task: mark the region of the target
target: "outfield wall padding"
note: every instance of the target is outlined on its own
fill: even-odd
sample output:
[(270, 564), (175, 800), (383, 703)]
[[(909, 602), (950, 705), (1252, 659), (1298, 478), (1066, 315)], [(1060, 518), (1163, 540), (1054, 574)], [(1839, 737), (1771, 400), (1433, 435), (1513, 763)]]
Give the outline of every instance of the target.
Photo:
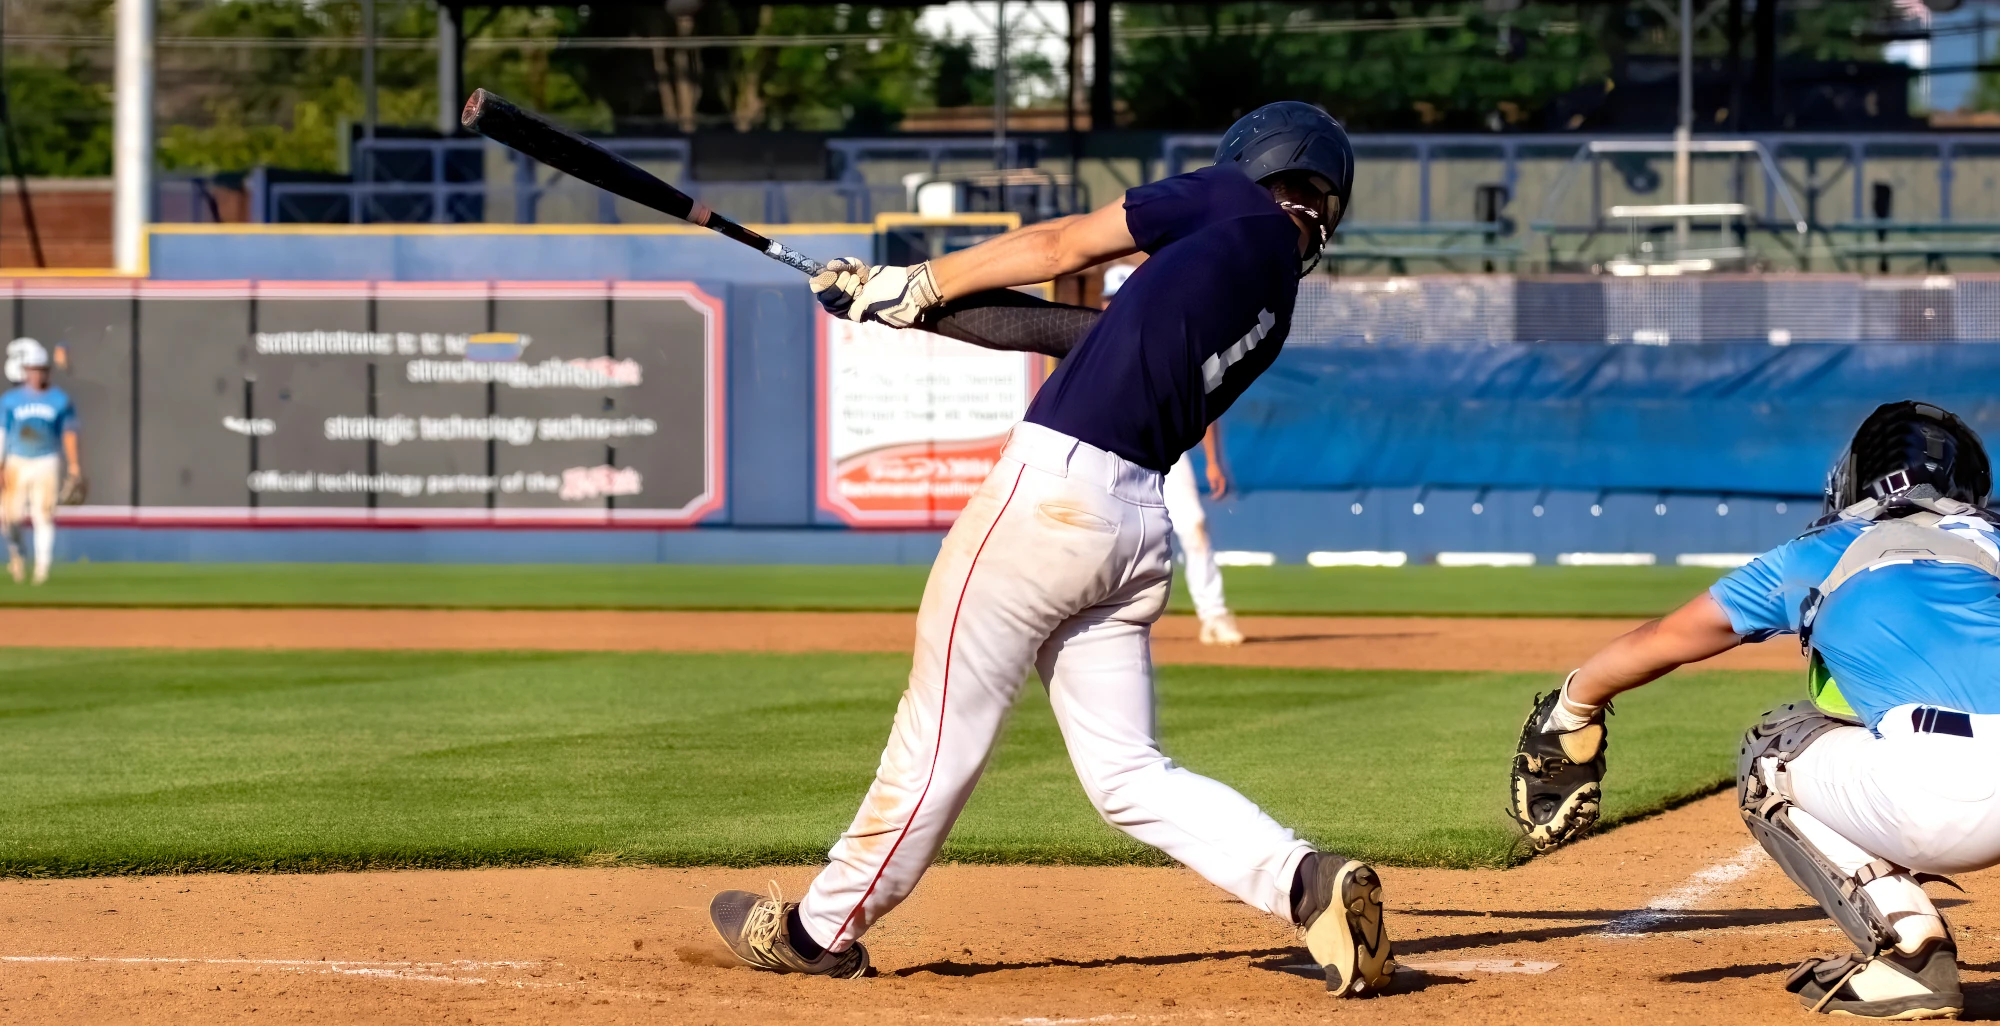
[(1361, 488), (1547, 488), (1585, 491), (1686, 492), (1802, 497), (1817, 495), (1832, 457), (1864, 416), (1880, 402), (1919, 397), (1954, 410), (1988, 437), (2000, 438), (2000, 344), (1946, 343), (1605, 345), (1573, 343), (1386, 346), (1288, 346), (1277, 365), (1245, 395), (1226, 419), (1225, 449), (1232, 471), (1245, 490), (1331, 490)]

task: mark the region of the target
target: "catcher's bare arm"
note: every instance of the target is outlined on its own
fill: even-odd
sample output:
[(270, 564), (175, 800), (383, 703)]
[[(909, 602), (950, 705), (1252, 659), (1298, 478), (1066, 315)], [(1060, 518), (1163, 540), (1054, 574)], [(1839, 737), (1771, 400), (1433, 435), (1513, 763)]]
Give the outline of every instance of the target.
[(1537, 695), (1520, 737), (1510, 776), (1510, 810), (1533, 850), (1548, 851), (1587, 832), (1598, 819), (1608, 745), (1607, 718), (1613, 696), (1649, 682), (1684, 664), (1705, 659), (1737, 646), (1741, 641), (1723, 610), (1705, 593), (1660, 620), (1651, 621), (1611, 642), (1569, 675), (1563, 686), (1545, 695)]
[(1602, 706), (1619, 693), (1644, 685), (1685, 664), (1703, 660), (1737, 647), (1741, 642), (1724, 611), (1706, 592), (1663, 618), (1649, 622), (1617, 638), (1589, 658), (1568, 682), (1568, 699), (1580, 706)]

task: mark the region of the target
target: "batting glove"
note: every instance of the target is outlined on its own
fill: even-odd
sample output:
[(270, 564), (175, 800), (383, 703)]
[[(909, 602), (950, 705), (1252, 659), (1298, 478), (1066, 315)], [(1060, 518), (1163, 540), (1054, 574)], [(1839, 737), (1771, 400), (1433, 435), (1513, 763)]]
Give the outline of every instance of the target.
[(814, 275), (808, 280), (816, 298), (827, 312), (837, 317), (845, 317), (870, 276), (870, 267), (859, 257), (844, 257), (828, 262), (820, 273)]
[(911, 267), (879, 266), (868, 269), (865, 280), (845, 315), (853, 321), (874, 321), (898, 328), (907, 328), (917, 323), (926, 311), (942, 302), (928, 262)]

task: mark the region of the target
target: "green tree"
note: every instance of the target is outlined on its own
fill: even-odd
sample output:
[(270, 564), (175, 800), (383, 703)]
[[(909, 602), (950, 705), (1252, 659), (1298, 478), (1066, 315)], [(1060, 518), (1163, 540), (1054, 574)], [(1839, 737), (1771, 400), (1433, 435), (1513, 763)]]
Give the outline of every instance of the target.
[(23, 170), (30, 175), (84, 177), (107, 175), (111, 168), (110, 90), (88, 78), (86, 69), (75, 66), (53, 66), (38, 59), (8, 61), (5, 76), (10, 111)]
[[(1433, 3), (1396, 0), (1352, 5), (1223, 4), (1212, 6), (1125, 6), (1126, 40), (1119, 70), (1119, 91), (1137, 128), (1218, 129), (1259, 104), (1278, 99), (1303, 99), (1321, 104), (1359, 130), (1477, 130), (1500, 127), (1545, 128), (1541, 115), (1556, 98), (1580, 87), (1606, 81), (1623, 56), (1677, 54), (1678, 30), (1662, 13), (1646, 4), (1584, 5), (1531, 2), (1505, 15), (1492, 14), (1480, 2)], [(1894, 11), (1886, 0), (1824, 0), (1782, 8), (1781, 57), (1822, 60), (1879, 59), (1880, 46), (1869, 38), (1868, 27)], [(1705, 21), (1696, 38), (1697, 55), (1720, 56), (1726, 49), (1723, 18)], [(1402, 20), (1405, 27), (1359, 31), (1358, 21), (1381, 23)]]

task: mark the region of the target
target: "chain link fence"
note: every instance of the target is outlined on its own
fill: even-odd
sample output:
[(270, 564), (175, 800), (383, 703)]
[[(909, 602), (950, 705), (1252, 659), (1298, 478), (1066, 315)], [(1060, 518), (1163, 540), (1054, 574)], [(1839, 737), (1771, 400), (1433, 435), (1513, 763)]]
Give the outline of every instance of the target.
[(1504, 275), (1450, 275), (1365, 279), (1316, 276), (1301, 283), (1289, 344), (1334, 345), (1531, 342), (1541, 341), (1657, 345), (1699, 342), (1743, 342), (1777, 345), (1817, 342), (2000, 342), (2000, 275), (1893, 277), (1827, 274), (1775, 276), (1519, 277)]

